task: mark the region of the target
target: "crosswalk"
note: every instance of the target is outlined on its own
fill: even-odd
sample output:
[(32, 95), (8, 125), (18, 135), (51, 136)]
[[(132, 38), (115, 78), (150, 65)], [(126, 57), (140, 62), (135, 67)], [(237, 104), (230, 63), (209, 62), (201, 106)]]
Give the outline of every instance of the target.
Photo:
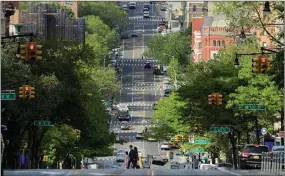
[(150, 16), (150, 18), (138, 17), (130, 17), (128, 18), (130, 22), (131, 21), (159, 21), (157, 22), (161, 21), (164, 21), (165, 19), (166, 18), (161, 18), (153, 16)]
[(131, 87), (136, 86), (152, 86), (156, 87), (162, 85), (158, 83), (136, 83), (134, 84), (122, 84), (122, 87), (126, 87), (131, 86)]
[(159, 61), (158, 60), (150, 59), (118, 59), (118, 62), (124, 62), (122, 63), (127, 62), (145, 62), (143, 63), (147, 62), (154, 63), (159, 63)]
[(157, 88), (153, 87), (122, 87), (121, 90), (162, 90), (162, 88), (158, 88), (157, 86)]

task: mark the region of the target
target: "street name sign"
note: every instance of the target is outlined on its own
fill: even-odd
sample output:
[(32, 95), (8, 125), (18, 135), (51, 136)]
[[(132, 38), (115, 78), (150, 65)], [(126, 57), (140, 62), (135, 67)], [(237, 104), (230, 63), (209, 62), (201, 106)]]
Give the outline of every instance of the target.
[(16, 94), (14, 93), (1, 93), (1, 100), (16, 100)]
[(198, 139), (196, 141), (195, 139), (195, 144), (199, 144), (203, 145), (207, 144), (211, 144), (212, 143), (208, 140)]
[(210, 127), (210, 132), (215, 133), (226, 133), (230, 132), (230, 128), (226, 127)]
[(194, 149), (190, 149), (190, 152), (193, 153), (204, 153), (206, 151), (204, 149), (196, 148)]
[(51, 124), (53, 123), (52, 122), (47, 120), (35, 120), (34, 123), (35, 126), (55, 126)]
[(256, 110), (265, 111), (266, 109), (267, 108), (263, 105), (255, 104), (242, 104), (240, 105), (239, 106), (239, 110)]

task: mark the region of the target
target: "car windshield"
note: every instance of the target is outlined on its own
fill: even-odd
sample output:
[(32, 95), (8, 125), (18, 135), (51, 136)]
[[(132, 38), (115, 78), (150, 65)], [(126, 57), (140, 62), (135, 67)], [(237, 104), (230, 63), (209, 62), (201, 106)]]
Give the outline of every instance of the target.
[(168, 143), (166, 142), (164, 142), (163, 145), (168, 145)]
[(125, 117), (129, 116), (129, 112), (127, 111), (119, 111), (119, 115), (123, 117)]
[(275, 151), (282, 151), (283, 152), (284, 151), (284, 147), (282, 148), (281, 146), (280, 148), (276, 148), (272, 150)]
[(257, 153), (268, 152), (269, 151), (267, 147), (265, 146), (257, 146), (259, 147), (255, 146), (247, 146), (244, 151), (245, 152), (253, 153)]
[(120, 153), (116, 156), (119, 157), (124, 157), (126, 155), (124, 153)]

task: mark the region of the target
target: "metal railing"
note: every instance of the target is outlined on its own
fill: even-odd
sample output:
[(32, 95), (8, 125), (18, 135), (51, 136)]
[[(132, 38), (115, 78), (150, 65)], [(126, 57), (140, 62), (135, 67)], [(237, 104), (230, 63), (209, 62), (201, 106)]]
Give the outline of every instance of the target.
[(271, 174), (278, 175), (284, 175), (284, 152), (263, 152), (262, 154), (261, 167), (261, 171), (264, 172)]

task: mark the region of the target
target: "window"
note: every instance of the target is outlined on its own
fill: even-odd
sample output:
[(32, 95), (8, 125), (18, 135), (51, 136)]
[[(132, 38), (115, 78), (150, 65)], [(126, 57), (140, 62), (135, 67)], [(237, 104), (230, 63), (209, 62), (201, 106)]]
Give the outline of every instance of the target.
[(196, 12), (197, 8), (197, 6), (195, 4), (193, 7), (193, 12)]
[(213, 41), (213, 46), (216, 46), (216, 40)]
[(225, 46), (225, 42), (226, 41), (222, 40), (222, 46)]
[(263, 47), (266, 48), (267, 46), (266, 42), (263, 42)]
[(221, 46), (221, 44), (219, 40), (218, 39), (217, 46)]
[(202, 42), (197, 43), (199, 44), (199, 49), (202, 49)]
[(202, 54), (199, 54), (198, 57), (198, 61), (202, 61)]

